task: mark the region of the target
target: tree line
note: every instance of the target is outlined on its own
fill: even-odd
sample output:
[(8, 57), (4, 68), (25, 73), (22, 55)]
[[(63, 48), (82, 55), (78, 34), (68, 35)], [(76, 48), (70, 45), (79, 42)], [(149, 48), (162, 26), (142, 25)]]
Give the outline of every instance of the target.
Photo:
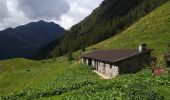
[(87, 47), (102, 41), (115, 35), (119, 33), (127, 28), (144, 16), (149, 13), (156, 8), (167, 1), (169, 0), (104, 0), (101, 5), (97, 8), (87, 17), (82, 21), (76, 25), (72, 26), (72, 28), (66, 32), (64, 36), (57, 44), (58, 45), (53, 45), (53, 47), (51, 51), (47, 53), (46, 57), (56, 57), (61, 56), (65, 54), (71, 55), (71, 53), (80, 49), (85, 50), (85, 47)]

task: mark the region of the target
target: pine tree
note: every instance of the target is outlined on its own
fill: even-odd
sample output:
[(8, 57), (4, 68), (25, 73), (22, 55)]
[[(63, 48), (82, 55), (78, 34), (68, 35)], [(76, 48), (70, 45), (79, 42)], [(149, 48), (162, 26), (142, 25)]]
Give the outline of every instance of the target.
[(82, 44), (81, 49), (83, 53), (85, 50), (85, 44)]
[(69, 61), (74, 59), (73, 58), (72, 52), (68, 52), (67, 57)]

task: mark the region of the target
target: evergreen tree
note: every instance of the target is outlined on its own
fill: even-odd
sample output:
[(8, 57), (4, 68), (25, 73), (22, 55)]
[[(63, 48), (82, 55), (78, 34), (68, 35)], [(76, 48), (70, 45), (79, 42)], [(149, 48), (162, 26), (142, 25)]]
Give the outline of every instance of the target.
[(84, 42), (81, 46), (81, 49), (83, 53), (85, 50), (85, 45)]
[(73, 58), (72, 52), (68, 52), (67, 57), (69, 61), (74, 59)]
[[(75, 25), (68, 31), (67, 32), (64, 37), (60, 42), (59, 46), (62, 50), (62, 52), (58, 53), (62, 55), (67, 54), (72, 50), (72, 52), (77, 50), (81, 50), (84, 51), (84, 45), (83, 47), (81, 43), (86, 44), (85, 46), (87, 47), (100, 42), (123, 31), (142, 17), (144, 16), (160, 5), (167, 1), (169, 0), (166, 0), (120, 0), (104, 0), (100, 7), (94, 10), (92, 14), (91, 14), (82, 21), (79, 23)], [(60, 48), (55, 48), (54, 51)], [(61, 50), (57, 51), (58, 52)]]

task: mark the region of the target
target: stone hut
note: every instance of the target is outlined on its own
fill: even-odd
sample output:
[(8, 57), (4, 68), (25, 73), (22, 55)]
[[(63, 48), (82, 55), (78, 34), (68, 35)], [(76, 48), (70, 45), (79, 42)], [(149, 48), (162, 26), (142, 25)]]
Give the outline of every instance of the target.
[(107, 76), (111, 77), (115, 77), (119, 74), (130, 73), (134, 73), (140, 70), (145, 67), (150, 65), (152, 60), (151, 53), (151, 51), (154, 49), (150, 49), (146, 48), (146, 44), (141, 44), (138, 49), (131, 49), (113, 50), (99, 50), (89, 53), (86, 54), (81, 57), (83, 63), (86, 63), (87, 65), (91, 65), (94, 70), (96, 70), (101, 73), (106, 75)]

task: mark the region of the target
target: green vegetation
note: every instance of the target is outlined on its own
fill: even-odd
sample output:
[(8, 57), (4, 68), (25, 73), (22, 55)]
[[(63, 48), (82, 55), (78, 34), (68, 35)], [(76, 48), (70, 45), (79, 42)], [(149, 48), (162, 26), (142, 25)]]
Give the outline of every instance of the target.
[[(146, 43), (147, 44), (149, 48), (153, 48), (154, 50), (154, 54), (158, 55), (160, 54), (164, 54), (168, 51), (168, 47), (167, 45), (170, 41), (170, 14), (168, 10), (170, 6), (170, 2), (167, 2), (167, 3), (160, 7), (159, 7), (152, 12), (141, 19), (126, 30), (124, 31), (120, 34), (118, 34), (115, 36), (102, 42), (87, 48), (87, 52), (97, 49), (112, 49), (131, 48), (137, 48), (139, 44), (144, 43)], [(76, 55), (80, 55), (81, 52), (80, 51), (75, 54)]]
[[(113, 36), (120, 33), (121, 32), (126, 29), (141, 18), (159, 6), (167, 1), (167, 0), (141, 0), (104, 0), (100, 7), (94, 10), (92, 14), (87, 17), (82, 21), (76, 25), (75, 25), (71, 28), (60, 42), (49, 56), (53, 56), (53, 55), (60, 56), (64, 54), (66, 54), (71, 51), (76, 51), (81, 49), (83, 44), (86, 47), (97, 43)], [(59, 52), (59, 48), (63, 52)], [(55, 54), (56, 51), (60, 53)], [(143, 30), (145, 29), (141, 29), (141, 31)]]
[(157, 77), (152, 76), (151, 72), (149, 70), (145, 70), (141, 72), (134, 75), (123, 75), (115, 79), (111, 80), (107, 80), (101, 81), (103, 80), (98, 81), (96, 85), (84, 87), (80, 89), (63, 95), (65, 99), (72, 100), (79, 100), (77, 99), (85, 100), (89, 100), (89, 99), (93, 100), (104, 99), (108, 100), (112, 99), (127, 100), (159, 100), (168, 99), (168, 96), (165, 96), (155, 88), (162, 88), (160, 87), (165, 86), (169, 89), (170, 89), (169, 85), (170, 83), (169, 76)]
[(54, 63), (53, 60), (35, 61), (28, 60), (24, 59), (14, 59), (2, 61), (0, 61), (0, 65), (5, 65), (1, 67), (0, 68), (0, 95), (6, 95), (13, 92), (19, 91), (32, 86), (37, 85), (42, 82), (45, 81), (52, 79), (56, 76), (61, 74), (67, 70), (72, 66), (68, 65), (71, 63), (69, 62), (62, 58), (63, 59), (58, 58)]
[[(165, 100), (169, 100), (170, 88), (170, 73), (159, 77), (153, 75), (152, 70), (148, 69), (143, 70), (135, 74), (129, 74), (119, 75), (117, 78), (109, 80), (104, 80), (91, 71), (86, 65), (79, 64), (79, 61), (68, 61), (66, 57), (61, 57), (54, 60), (34, 61), (22, 59), (14, 59), (10, 60), (0, 61), (0, 65), (5, 65), (0, 68), (0, 99), (4, 100), (29, 99), (27, 100), (38, 99), (49, 100), (53, 99), (78, 100), (87, 100), (89, 99), (96, 100), (100, 99), (105, 100), (115, 100)], [(132, 48), (137, 47), (139, 43), (147, 43), (150, 48), (154, 48), (154, 54), (158, 55), (166, 53), (168, 50), (167, 44), (169, 43), (170, 35), (170, 12), (169, 14), (170, 1), (155, 10), (120, 34), (103, 42), (97, 44), (87, 48), (85, 52), (79, 51), (75, 52), (72, 56), (77, 59), (79, 59), (80, 55), (84, 53), (89, 52), (96, 49), (109, 49)]]
[(78, 64), (73, 64), (74, 67), (68, 71), (66, 71), (62, 74), (57, 76), (53, 79), (42, 83), (38, 85), (34, 86), (30, 88), (24, 89), (13, 94), (3, 97), (0, 98), (6, 100), (13, 99), (11, 100), (22, 99), (20, 100), (27, 99), (41, 99), (39, 98), (48, 99), (52, 99), (50, 98), (58, 99), (79, 100), (84, 100), (93, 99), (95, 100), (101, 98), (99, 99), (104, 99), (119, 98), (120, 100), (124, 99), (129, 100), (135, 100), (135, 98), (144, 99), (154, 99), (161, 100), (166, 99), (168, 100), (169, 96), (163, 93), (166, 93), (170, 91), (164, 91), (164, 88), (162, 90), (161, 87), (167, 87), (165, 88), (170, 89), (170, 74), (161, 77), (157, 77), (153, 76), (150, 70), (143, 70), (143, 71), (136, 74), (122, 75), (115, 79), (109, 80), (105, 80), (99, 79), (97, 75), (92, 72), (89, 67), (84, 65)]
[[(35, 99), (39, 98), (52, 96), (57, 95), (79, 89), (83, 87), (88, 85), (89, 86), (95, 84), (96, 82), (97, 77), (96, 76), (94, 73), (92, 73), (90, 69), (87, 68), (89, 67), (82, 65), (76, 65), (76, 66), (68, 71), (68, 70), (64, 72), (64, 73), (57, 76), (52, 80), (47, 81), (40, 84), (36, 86), (30, 87), (32, 88), (25, 89), (10, 95), (4, 98), (2, 96), (2, 99), (8, 99), (6, 100), (13, 99)], [(58, 69), (60, 69), (59, 67)]]

